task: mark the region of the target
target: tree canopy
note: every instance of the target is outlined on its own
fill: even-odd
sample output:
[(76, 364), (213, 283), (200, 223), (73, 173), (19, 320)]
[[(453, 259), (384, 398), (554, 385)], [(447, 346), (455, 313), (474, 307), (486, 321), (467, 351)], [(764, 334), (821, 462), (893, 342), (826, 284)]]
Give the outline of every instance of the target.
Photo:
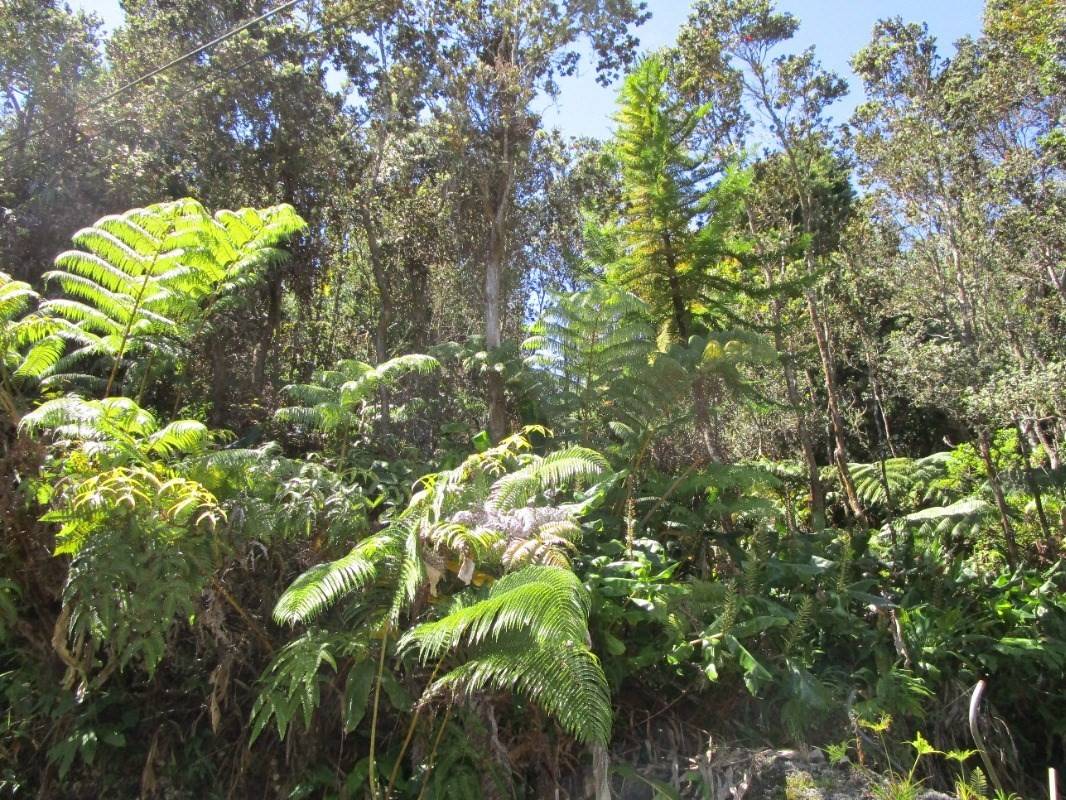
[[(850, 61), (865, 98), (845, 121), (835, 109), (849, 87), (796, 40), (802, 21), (772, 0), (694, 0), (674, 43), (641, 52), (639, 27), (664, 5), (626, 0), (334, 0), (280, 5), (261, 0), (124, 0), (115, 30), (57, 0), (0, 3), (0, 555), (0, 790), (15, 797), (276, 798), (944, 797), (960, 800), (1044, 796), (1048, 771), (1066, 757), (1066, 577), (1062, 563), (1066, 515), (1066, 11), (1053, 0), (987, 0), (981, 33), (944, 48), (923, 22), (886, 16)], [(581, 69), (618, 93), (609, 137), (576, 139), (547, 125), (541, 111)]]

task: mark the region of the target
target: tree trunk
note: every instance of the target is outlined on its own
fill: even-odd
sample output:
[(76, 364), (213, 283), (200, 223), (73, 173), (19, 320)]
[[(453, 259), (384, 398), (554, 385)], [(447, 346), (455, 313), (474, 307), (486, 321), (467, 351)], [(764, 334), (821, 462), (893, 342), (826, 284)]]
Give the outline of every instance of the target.
[[(485, 186), (485, 209), (488, 232), (485, 261), (484, 301), (485, 305), (485, 343), (491, 359), (502, 343), (502, 280), (506, 252), (506, 221), (512, 198), (515, 176), (512, 136), (509, 128), (505, 127), (502, 134), (501, 146), (502, 156), (498, 184)], [(502, 374), (491, 368), (487, 377), (486, 396), (488, 433), (494, 443), (507, 435), (507, 419), (505, 390)]]
[(828, 338), (817, 308), (817, 304), (812, 292), (807, 292), (806, 300), (809, 317), (818, 348), (827, 398), (832, 433), (834, 441), (833, 459), (836, 466), (847, 501), (853, 515), (864, 526), (869, 524), (863, 507), (858, 497), (848, 466), (848, 456), (843, 419), (841, 413)]
[(879, 439), (883, 434), (884, 444), (890, 456), (895, 458), (897, 454), (894, 447), (891, 427), (888, 420), (883, 387), (880, 380), (881, 370), (875, 343), (870, 333), (864, 330), (861, 335), (866, 358), (867, 373), (873, 404), (872, 414), (873, 418), (873, 424), (878, 433)]
[(409, 313), (411, 328), (411, 344), (416, 352), (423, 352), (431, 341), (430, 331), (433, 320), (433, 307), (430, 301), (430, 270), (425, 260), (419, 254), (412, 254), (405, 261), (405, 268), (407, 275), (409, 290)]
[(232, 422), (228, 420), (229, 412), (227, 390), (230, 382), (229, 367), (230, 359), (226, 351), (225, 341), (221, 337), (215, 337), (210, 344), (211, 380), (211, 406), (210, 420), (213, 427), (224, 427), (229, 423), (232, 427)]
[(267, 287), (267, 318), (266, 323), (260, 331), (253, 364), (253, 385), (256, 392), (260, 393), (265, 385), (267, 366), (272, 349), (277, 329), (281, 319), (282, 293), (282, 278), (278, 275), (272, 275)]
[[(392, 295), (381, 245), (380, 227), (365, 206), (361, 210), (361, 217), (367, 240), (372, 272), (379, 297), (379, 309), (374, 338), (375, 363), (379, 365), (388, 359), (388, 331), (392, 321), (393, 309)], [(387, 436), (390, 426), (390, 411), (388, 391), (382, 386), (378, 391), (378, 395), (380, 411), (379, 436)]]
[(1016, 567), (1018, 562), (1018, 554), (1015, 533), (1009, 518), (1009, 509), (1006, 503), (999, 474), (994, 464), (991, 454), (991, 439), (988, 431), (982, 430), (978, 436), (978, 447), (995, 500), (1005, 541), (1008, 564), (1012, 569)]
[(1043, 536), (1046, 544), (1048, 556), (1052, 558), (1056, 557), (1057, 545), (1053, 537), (1043, 503), (1042, 493), (1033, 473), (1030, 445), (1025, 427), (1021, 421), (1016, 420), (1016, 426), (1019, 436), (1019, 444), (1024, 462), (1024, 473), (1028, 489), (1033, 498)]
[[(485, 333), (486, 347), (491, 356), (496, 349), (500, 347), (502, 339), (501, 302), (501, 279), (504, 251), (502, 232), (494, 224), (490, 230), (490, 236), (486, 264), (484, 291), (485, 291)], [(506, 404), (503, 380), (501, 374), (494, 369), (490, 369), (487, 378), (487, 393), (488, 431), (493, 443), (503, 439), (507, 432)]]
[(1031, 430), (1048, 455), (1049, 463), (1052, 470), (1057, 470), (1060, 466), (1060, 461), (1057, 449), (1054, 444), (1047, 436), (1040, 425), (1040, 420), (1032, 420)]
[(702, 440), (708, 456), (713, 462), (724, 463), (726, 459), (722, 447), (716, 415), (712, 409), (716, 406), (721, 393), (711, 388), (717, 382), (716, 378), (699, 377), (692, 383), (692, 397), (696, 427)]
[[(782, 354), (782, 369), (785, 380), (786, 399), (797, 415), (796, 431), (807, 472), (810, 500), (812, 527), (817, 531), (825, 527), (825, 505), (824, 490), (821, 483), (816, 455), (810, 433), (809, 422), (799, 391), (790, 351), (786, 351), (781, 333), (781, 300), (775, 299), (772, 304), (774, 327), (774, 344), (777, 351)], [(768, 275), (768, 284), (773, 282)]]

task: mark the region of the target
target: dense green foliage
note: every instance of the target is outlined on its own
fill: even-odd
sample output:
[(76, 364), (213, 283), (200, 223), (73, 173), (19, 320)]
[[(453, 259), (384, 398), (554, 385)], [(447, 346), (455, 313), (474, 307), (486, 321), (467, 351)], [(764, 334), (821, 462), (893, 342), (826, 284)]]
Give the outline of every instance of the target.
[[(90, 112), (88, 101), (268, 7), (257, 0), (125, 0), (125, 24), (103, 39), (96, 21), (50, 0), (13, 0), (0, 14), (0, 434), (0, 697), (0, 792), (18, 797), (306, 798), (718, 797), (741, 780), (727, 754), (766, 746), (813, 747), (865, 774), (875, 797), (902, 798), (936, 786), (962, 799), (1039, 795), (1048, 767), (1066, 758), (1066, 472), (1066, 181), (1064, 12), (1049, 0), (989, 0), (983, 33), (944, 57), (923, 26), (884, 19), (852, 62), (868, 98), (843, 127), (828, 115), (847, 87), (809, 51), (788, 52), (799, 22), (766, 0), (696, 0), (675, 46), (635, 59), (633, 31), (647, 16), (632, 0), (411, 0), (299, 4)], [(622, 78), (612, 140), (565, 140), (535, 110), (588, 51), (603, 82)], [(967, 697), (985, 680), (976, 741), (967, 722)]]

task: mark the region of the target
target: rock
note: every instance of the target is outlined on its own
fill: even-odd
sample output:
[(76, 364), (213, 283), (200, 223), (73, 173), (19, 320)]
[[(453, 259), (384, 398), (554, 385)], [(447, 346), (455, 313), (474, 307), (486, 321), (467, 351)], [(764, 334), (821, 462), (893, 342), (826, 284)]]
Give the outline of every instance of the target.
[[(884, 780), (879, 776), (849, 763), (830, 765), (819, 750), (803, 748), (778, 750), (768, 749), (757, 750), (732, 747), (717, 747), (712, 744), (704, 753), (690, 761), (684, 778), (676, 784), (681, 798), (710, 798), (714, 800), (869, 800), (873, 795), (872, 788)], [(628, 781), (618, 796), (627, 800), (650, 800), (655, 795), (646, 782)], [(665, 763), (653, 767), (644, 764), (640, 770), (642, 774), (660, 781), (670, 782), (670, 771)], [(957, 800), (951, 796), (927, 789), (917, 800)]]
[(765, 763), (763, 768), (754, 770), (750, 791), (743, 796), (743, 800), (845, 800), (863, 800), (869, 796), (867, 790), (870, 783), (862, 773), (849, 767), (832, 767), (827, 764), (823, 754), (817, 750), (804, 751), (778, 751)]

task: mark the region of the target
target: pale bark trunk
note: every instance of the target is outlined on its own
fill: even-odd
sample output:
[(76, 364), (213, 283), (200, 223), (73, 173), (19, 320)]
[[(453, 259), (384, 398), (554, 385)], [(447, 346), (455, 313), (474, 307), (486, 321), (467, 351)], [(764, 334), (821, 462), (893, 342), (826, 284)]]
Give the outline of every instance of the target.
[[(367, 242), (372, 272), (379, 297), (379, 311), (375, 329), (374, 340), (375, 362), (379, 365), (388, 359), (388, 331), (392, 318), (392, 295), (381, 245), (380, 227), (365, 207), (360, 211)], [(383, 386), (378, 392), (380, 412), (379, 434), (384, 437), (388, 434), (390, 426), (390, 409), (388, 392)]]
[(874, 424), (879, 426), (885, 437), (884, 441), (890, 456), (895, 458), (897, 454), (893, 442), (891, 429), (883, 397), (883, 392), (875, 370), (871, 369), (870, 377), (871, 385), (871, 391), (874, 402)]
[(954, 277), (962, 324), (962, 340), (964, 345), (968, 347), (975, 346), (976, 340), (975, 309), (967, 287), (961, 264), (961, 257), (958, 249), (954, 244), (955, 237), (952, 228), (949, 235), (953, 243), (951, 250)]
[[(485, 276), (485, 333), (486, 347), (490, 353), (501, 345), (502, 338), (501, 303), (500, 297), (504, 250), (501, 233), (494, 224), (491, 230)], [(502, 377), (496, 370), (490, 370), (487, 379), (488, 432), (494, 443), (505, 437), (507, 431), (506, 402)]]
[[(485, 311), (485, 332), (486, 348), (490, 353), (500, 347), (502, 340), (502, 289), (504, 264), (507, 252), (506, 241), (506, 220), (511, 201), (515, 175), (511, 137), (505, 128), (502, 140), (503, 161), (500, 174), (501, 180), (497, 187), (486, 187), (485, 194), (488, 240), (486, 249), (484, 293)], [(486, 394), (489, 437), (496, 443), (507, 435), (507, 421), (505, 389), (502, 374), (490, 369), (487, 378)]]
[(1066, 300), (1066, 276), (1059, 273), (1055, 267), (1054, 263), (1047, 264), (1047, 273), (1052, 284), (1063, 300)]
[[(848, 458), (842, 418), (840, 414), (832, 362), (825, 331), (822, 327), (812, 289), (805, 294), (813, 331), (817, 342), (829, 405), (832, 431), (835, 445), (833, 456), (849, 506), (855, 517), (865, 525), (867, 521), (865, 513), (858, 499), (847, 465)], [(804, 233), (813, 235), (816, 230), (813, 218), (812, 198), (807, 192), (807, 173), (798, 162), (792, 139), (778, 111), (762, 67), (751, 62), (760, 86), (753, 92), (763, 106), (771, 123), (771, 127), (778, 138), (792, 173), (802, 216)], [(812, 253), (808, 250), (804, 258), (808, 273), (813, 275)]]

